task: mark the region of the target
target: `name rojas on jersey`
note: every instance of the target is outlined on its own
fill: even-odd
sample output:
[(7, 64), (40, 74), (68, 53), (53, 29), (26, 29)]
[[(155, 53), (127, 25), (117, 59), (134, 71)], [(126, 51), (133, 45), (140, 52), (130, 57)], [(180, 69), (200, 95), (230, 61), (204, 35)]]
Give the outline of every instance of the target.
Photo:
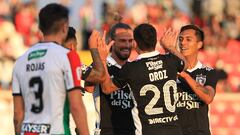
[[(178, 107), (185, 108), (189, 110), (194, 109), (199, 109), (200, 107), (200, 103), (199, 101), (201, 100), (197, 95), (193, 93), (193, 94), (186, 92), (178, 92), (177, 97), (179, 101), (178, 102), (176, 105)], [(196, 81), (197, 82), (203, 86), (205, 85), (207, 78), (207, 76), (201, 73), (202, 74), (197, 74), (195, 79)], [(213, 68), (208, 67), (204, 65), (203, 64), (201, 68), (207, 70), (205, 71), (209, 71), (213, 70)], [(180, 84), (181, 82), (178, 78), (176, 82)]]
[[(26, 64), (26, 72), (34, 71), (43, 70), (44, 70), (45, 66), (45, 62), (40, 62), (38, 63), (34, 63)], [(30, 52), (28, 56), (28, 61), (30, 61), (30, 60), (39, 58), (45, 56), (47, 52), (47, 49), (41, 49), (43, 50), (38, 50)]]

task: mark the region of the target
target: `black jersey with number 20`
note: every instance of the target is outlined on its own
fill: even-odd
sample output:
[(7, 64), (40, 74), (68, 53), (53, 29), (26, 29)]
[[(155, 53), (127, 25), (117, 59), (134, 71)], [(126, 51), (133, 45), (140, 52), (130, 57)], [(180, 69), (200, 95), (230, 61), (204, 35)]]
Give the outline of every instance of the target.
[(177, 73), (182, 71), (184, 67), (184, 62), (180, 59), (171, 53), (164, 55), (159, 54), (158, 52), (154, 51), (155, 52), (146, 53), (139, 56), (138, 60), (125, 64), (119, 72), (119, 76), (114, 78), (113, 81), (118, 87), (122, 87), (128, 84), (133, 94), (134, 106), (132, 112), (136, 129), (136, 135), (157, 135), (161, 134), (166, 135), (181, 135), (181, 129), (177, 123), (178, 117), (175, 112), (176, 108), (175, 104), (177, 101), (176, 97), (177, 91), (177, 87), (176, 83)]

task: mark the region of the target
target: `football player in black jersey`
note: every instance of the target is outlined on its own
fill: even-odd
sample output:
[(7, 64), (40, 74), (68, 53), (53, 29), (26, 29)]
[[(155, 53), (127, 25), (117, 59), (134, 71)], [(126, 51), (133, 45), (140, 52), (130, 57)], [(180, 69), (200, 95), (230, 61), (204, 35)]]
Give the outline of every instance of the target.
[[(94, 99), (95, 103), (95, 108), (97, 113), (96, 128), (94, 134), (97, 135), (135, 135), (135, 128), (131, 111), (133, 107), (133, 101), (131, 95), (130, 97), (130, 92), (129, 87), (124, 87), (117, 90), (111, 93), (108, 93), (100, 87), (96, 85), (94, 91), (89, 87), (85, 87), (88, 92), (93, 92)], [(106, 63), (108, 72), (112, 76), (117, 76), (119, 71), (124, 64), (127, 63), (134, 43), (133, 35), (133, 31), (130, 26), (124, 23), (119, 22), (112, 26), (110, 30), (110, 38), (115, 42), (111, 47), (111, 54), (107, 56)], [(86, 84), (90, 84), (87, 81)]]
[(186, 72), (181, 72), (177, 81), (178, 87), (178, 96), (177, 96), (179, 100), (177, 104), (177, 110), (179, 118), (179, 121), (181, 125), (182, 129), (184, 135), (210, 135), (209, 125), (208, 110), (208, 105), (212, 102), (215, 95), (216, 89), (215, 91), (217, 80), (215, 71), (213, 68), (203, 65), (198, 59), (198, 50), (203, 47), (204, 34), (202, 30), (198, 26), (192, 25), (186, 25), (181, 28), (179, 38), (179, 44), (180, 50), (188, 62), (189, 66)]
[[(178, 117), (175, 111), (176, 107), (175, 105), (177, 101), (176, 97), (177, 91), (177, 86), (176, 81), (177, 77), (177, 73), (182, 71), (187, 68), (187, 64), (185, 64), (185, 60), (181, 54), (177, 50), (175, 46), (177, 38), (177, 32), (172, 30), (171, 28), (165, 31), (163, 36), (160, 41), (160, 42), (169, 53), (162, 55), (158, 52), (154, 50), (157, 42), (157, 34), (155, 29), (152, 25), (148, 24), (139, 24), (134, 30), (134, 38), (137, 44), (136, 49), (139, 55), (136, 61), (131, 62), (127, 63), (122, 67), (117, 76), (113, 76), (111, 80), (109, 76), (102, 85), (103, 89), (107, 92), (110, 92), (123, 87), (130, 87), (131, 92), (133, 96), (134, 107), (132, 110), (133, 117), (136, 129), (135, 134), (138, 135), (182, 135), (181, 129), (177, 122), (178, 121)], [(100, 45), (98, 49), (102, 49)]]

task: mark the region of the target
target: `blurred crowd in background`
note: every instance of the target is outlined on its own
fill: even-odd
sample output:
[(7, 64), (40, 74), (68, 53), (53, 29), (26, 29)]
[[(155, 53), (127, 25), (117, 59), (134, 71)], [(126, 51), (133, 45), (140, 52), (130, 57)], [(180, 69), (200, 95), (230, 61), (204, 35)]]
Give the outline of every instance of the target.
[[(153, 24), (157, 30), (158, 34), (158, 38), (160, 38), (165, 27), (172, 27), (179, 30), (181, 26), (192, 23), (198, 25), (204, 30), (205, 34), (204, 48), (201, 51), (199, 57), (202, 62), (217, 69), (219, 81), (217, 87), (217, 92), (240, 92), (240, 9), (240, 0), (137, 0), (133, 1), (131, 5), (127, 4), (127, 0), (110, 0), (102, 1), (99, 9), (102, 11), (96, 11), (93, 5), (96, 0), (85, 0), (83, 5), (78, 10), (78, 17), (81, 24), (78, 29), (79, 41), (79, 50), (88, 50), (87, 42), (92, 30), (96, 28), (103, 30), (108, 30), (116, 22), (114, 19), (114, 14), (118, 13), (123, 17), (122, 21), (129, 24), (134, 28), (138, 24), (145, 22)], [(18, 0), (0, 0), (0, 89), (11, 89), (11, 82), (12, 68), (15, 60), (29, 48), (33, 44), (41, 40), (41, 33), (38, 28), (38, 24), (37, 16), (39, 11), (37, 0), (30, 0), (26, 1)], [(72, 0), (60, 0), (58, 1), (67, 6)], [(165, 53), (159, 44), (156, 49), (163, 53)], [(100, 19), (97, 19), (96, 12), (100, 12)], [(136, 55), (134, 51), (131, 59), (135, 58)]]

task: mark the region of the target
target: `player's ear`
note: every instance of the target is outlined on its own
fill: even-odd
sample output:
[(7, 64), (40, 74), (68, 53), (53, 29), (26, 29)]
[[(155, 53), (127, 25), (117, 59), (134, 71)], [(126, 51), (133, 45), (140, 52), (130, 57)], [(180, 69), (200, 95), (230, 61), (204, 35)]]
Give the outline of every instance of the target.
[(65, 22), (64, 21), (63, 26), (62, 28), (64, 29), (62, 29), (64, 33), (68, 33), (69, 27), (67, 22)]
[(197, 45), (199, 50), (200, 49), (203, 47), (203, 41), (198, 41)]

